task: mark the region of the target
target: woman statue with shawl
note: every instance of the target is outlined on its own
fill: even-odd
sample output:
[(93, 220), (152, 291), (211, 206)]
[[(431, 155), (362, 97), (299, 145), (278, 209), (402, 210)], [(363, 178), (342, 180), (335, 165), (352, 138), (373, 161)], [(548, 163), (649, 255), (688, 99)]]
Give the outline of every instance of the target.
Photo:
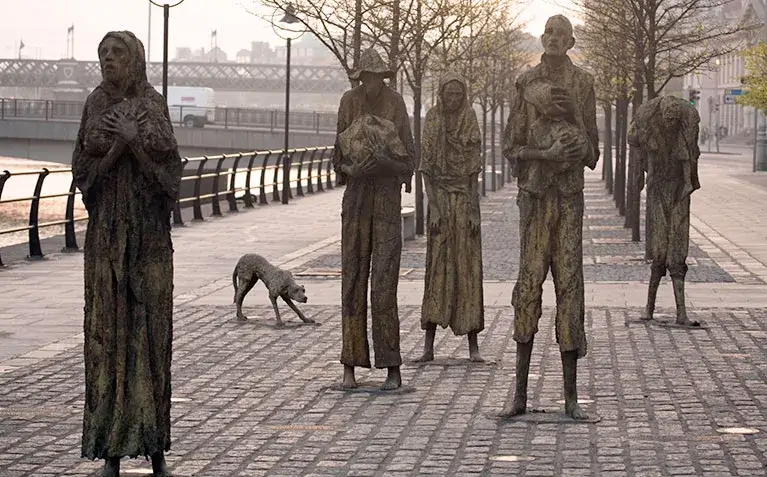
[(482, 361), (478, 347), (477, 334), (484, 329), (483, 281), (478, 175), (483, 169), (481, 158), (482, 141), (476, 114), (468, 100), (465, 82), (457, 75), (448, 75), (440, 83), (437, 105), (428, 111), (424, 127), (420, 168), (423, 174), (428, 201), (427, 219), (428, 227), (425, 286), (422, 307), (421, 327), (426, 331), (423, 356), (415, 361), (424, 362), (434, 360), (433, 347), (437, 325), (450, 328), (456, 336), (468, 335), (470, 361)]
[(168, 476), (163, 453), (170, 449), (170, 417), (173, 287), (173, 251), (171, 237), (170, 214), (178, 196), (182, 167), (165, 99), (147, 82), (144, 46), (130, 31), (109, 32), (99, 44), (98, 51), (103, 81), (89, 96), (85, 104), (72, 161), (73, 176), (89, 215), (84, 251), (84, 321), (85, 403), (82, 442), (82, 457), (106, 460), (101, 476), (119, 476), (120, 457), (151, 457), (154, 476)]

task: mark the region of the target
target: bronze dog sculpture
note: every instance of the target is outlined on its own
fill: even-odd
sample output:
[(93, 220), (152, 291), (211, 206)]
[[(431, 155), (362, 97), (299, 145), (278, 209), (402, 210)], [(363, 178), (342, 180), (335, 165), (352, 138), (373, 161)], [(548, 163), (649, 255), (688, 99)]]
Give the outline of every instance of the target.
[(306, 317), (294, 304), (293, 300), (303, 303), (307, 303), (304, 287), (296, 283), (291, 272), (279, 268), (271, 264), (263, 257), (257, 254), (245, 254), (240, 258), (235, 267), (232, 275), (234, 290), (234, 302), (236, 306), (237, 320), (242, 321), (249, 319), (242, 313), (242, 304), (246, 295), (260, 279), (268, 289), (269, 297), (275, 312), (278, 326), (284, 326), (277, 304), (277, 297), (282, 298), (304, 323), (315, 323), (315, 321)]

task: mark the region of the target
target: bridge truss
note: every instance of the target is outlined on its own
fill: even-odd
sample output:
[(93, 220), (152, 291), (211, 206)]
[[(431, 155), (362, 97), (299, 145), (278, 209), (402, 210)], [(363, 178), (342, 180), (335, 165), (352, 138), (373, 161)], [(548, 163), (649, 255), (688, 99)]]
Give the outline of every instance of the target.
[[(285, 65), (193, 62), (169, 62), (168, 67), (168, 84), (176, 86), (201, 86), (223, 91), (279, 92), (285, 89)], [(91, 87), (96, 86), (101, 80), (99, 61), (0, 59), (0, 86), (17, 87), (51, 87), (70, 86)], [(291, 91), (312, 93), (341, 92), (349, 88), (349, 81), (342, 67), (332, 66), (291, 65)], [(162, 81), (162, 63), (154, 62), (148, 65), (147, 72), (149, 80), (153, 85), (160, 85)]]

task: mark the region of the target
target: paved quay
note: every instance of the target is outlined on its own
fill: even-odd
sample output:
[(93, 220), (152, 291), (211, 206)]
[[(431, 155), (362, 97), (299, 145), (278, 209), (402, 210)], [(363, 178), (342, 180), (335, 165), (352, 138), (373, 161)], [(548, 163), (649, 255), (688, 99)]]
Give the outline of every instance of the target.
[[(705, 154), (701, 159), (701, 189), (694, 194), (687, 293), (690, 315), (707, 325), (700, 330), (680, 330), (635, 323), (645, 299), (649, 267), (641, 260), (643, 244), (632, 242), (595, 172), (588, 175), (584, 243), (589, 354), (579, 363), (579, 391), (585, 410), (601, 420), (595, 424), (562, 422), (557, 411), (563, 406), (561, 368), (552, 320), (554, 297), (550, 282), (545, 287), (544, 311), (531, 365), (529, 406), (549, 412), (532, 414), (525, 420), (503, 421), (494, 416), (512, 396), (515, 355), (510, 297), (518, 265), (516, 189), (510, 185), (482, 200), (486, 327), (479, 339), (486, 364), (468, 364), (466, 341), (440, 329), (435, 345), (436, 362), (425, 366), (410, 363), (421, 351), (423, 335), (419, 323), (425, 243), (422, 238), (405, 243), (399, 288), (404, 390), (391, 394), (336, 391), (341, 375), (339, 261), (341, 188), (315, 194), (285, 205), (274, 204), (174, 229), (176, 306), (173, 372), (172, 447), (167, 460), (175, 476), (494, 475), (642, 475), (765, 475), (767, 460), (767, 231), (763, 211), (767, 190), (750, 178), (750, 154), (738, 155)], [(82, 254), (52, 254), (42, 262), (18, 262), (0, 271), (0, 476), (92, 476), (102, 464), (79, 459), (83, 399), (82, 326)], [(281, 307), (288, 326), (276, 329), (271, 308), (260, 284), (244, 300), (248, 323), (235, 323), (230, 273), (241, 253), (258, 252), (293, 272), (308, 291), (309, 303), (298, 305), (321, 325), (301, 325), (287, 307)], [(658, 317), (668, 319), (674, 311), (670, 282), (664, 279), (658, 297)], [(135, 459), (123, 463), (124, 475), (144, 474), (150, 463)], [(386, 376), (382, 370), (359, 370), (358, 380), (379, 382)]]

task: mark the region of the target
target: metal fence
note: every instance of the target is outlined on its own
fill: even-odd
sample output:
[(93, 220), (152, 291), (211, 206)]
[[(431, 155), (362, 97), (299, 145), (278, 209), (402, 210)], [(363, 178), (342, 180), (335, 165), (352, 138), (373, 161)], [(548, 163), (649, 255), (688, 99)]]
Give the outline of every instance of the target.
[[(284, 110), (222, 107), (208, 108), (193, 106), (179, 106), (169, 105), (169, 113), (174, 124), (183, 127), (202, 127), (206, 125), (227, 128), (255, 128), (281, 131), (284, 127), (285, 115)], [(52, 121), (80, 121), (85, 102), (80, 101), (65, 101), (0, 98), (0, 120), (25, 119)], [(335, 132), (337, 125), (337, 114), (328, 112), (300, 111), (290, 111), (290, 127), (297, 130), (324, 131)]]
[[(243, 208), (252, 208), (259, 204), (274, 202), (288, 203), (293, 197), (293, 189), (298, 197), (334, 188), (335, 176), (332, 166), (332, 146), (290, 149), (285, 156), (282, 150), (260, 151), (187, 158), (183, 158), (183, 176), (181, 180), (181, 191), (172, 213), (172, 222), (175, 227), (184, 224), (181, 213), (182, 208), (191, 207), (194, 221), (204, 221), (202, 206), (209, 203), (212, 208), (212, 216), (222, 216), (221, 200), (224, 199), (230, 212), (238, 212), (240, 200)], [(0, 214), (4, 205), (29, 202), (28, 224), (0, 230), (0, 236), (27, 231), (29, 253), (28, 258), (35, 259), (43, 258), (40, 235), (41, 229), (64, 225), (65, 246), (63, 251), (79, 251), (74, 224), (88, 220), (87, 214), (76, 216), (75, 202), (80, 193), (72, 179), (68, 191), (49, 194), (42, 193), (46, 178), (54, 175), (71, 174), (71, 168), (53, 169), (43, 168), (38, 170), (13, 173), (7, 169), (0, 174)], [(32, 195), (3, 199), (3, 189), (10, 178), (26, 177), (37, 177)], [(39, 221), (40, 200), (67, 197), (62, 219), (43, 222)], [(0, 268), (4, 264), (0, 256)]]

